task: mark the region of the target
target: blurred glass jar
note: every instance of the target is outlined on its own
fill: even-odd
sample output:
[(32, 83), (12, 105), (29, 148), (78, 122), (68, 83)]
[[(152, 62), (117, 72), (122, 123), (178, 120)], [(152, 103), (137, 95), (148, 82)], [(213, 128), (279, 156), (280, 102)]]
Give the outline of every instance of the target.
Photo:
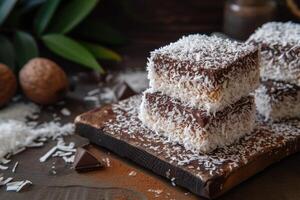
[(277, 8), (275, 0), (228, 0), (225, 5), (224, 10), (224, 32), (229, 36), (235, 39), (241, 40), (245, 40), (254, 32), (256, 28), (269, 21), (272, 21), (276, 19)]

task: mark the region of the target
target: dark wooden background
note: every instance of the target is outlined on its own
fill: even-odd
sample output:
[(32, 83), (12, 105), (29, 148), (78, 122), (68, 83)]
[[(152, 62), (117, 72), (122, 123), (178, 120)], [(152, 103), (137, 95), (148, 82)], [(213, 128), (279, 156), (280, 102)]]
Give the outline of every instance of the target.
[[(124, 57), (124, 62), (121, 63), (122, 68), (127, 67), (144, 67), (145, 63), (150, 51), (154, 49), (167, 44), (178, 39), (183, 35), (194, 33), (203, 33), (222, 32), (223, 26), (223, 10), (226, 0), (104, 0), (99, 3), (97, 8), (91, 17), (97, 20), (106, 22), (120, 30), (122, 34), (128, 38), (129, 42), (121, 48), (117, 47), (117, 49)], [(287, 9), (282, 6), (278, 8), (279, 12), (280, 20), (286, 21), (292, 19)], [(276, 0), (282, 3), (285, 0)]]
[(223, 13), (223, 7), (225, 0), (111, 0), (104, 0), (99, 5), (92, 17), (97, 20), (107, 22), (121, 31), (121, 33), (129, 39), (128, 43), (121, 47), (117, 47), (117, 49), (123, 56), (125, 60), (121, 63), (121, 67), (140, 68), (144, 67), (150, 51), (176, 40), (183, 35), (194, 33), (209, 33), (217, 31), (222, 31)]

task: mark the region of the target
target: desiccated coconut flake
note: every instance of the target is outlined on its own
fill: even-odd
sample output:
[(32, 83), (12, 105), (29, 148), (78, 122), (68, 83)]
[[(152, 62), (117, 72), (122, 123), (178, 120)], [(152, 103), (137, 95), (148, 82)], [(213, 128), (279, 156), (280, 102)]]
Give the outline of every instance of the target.
[(74, 161), (75, 156), (72, 154), (76, 152), (75, 145), (75, 143), (74, 142), (70, 142), (69, 145), (65, 145), (65, 143), (63, 139), (61, 138), (57, 138), (57, 145), (55, 146), (51, 149), (43, 156), (40, 158), (40, 162), (44, 162), (52, 156), (53, 157), (59, 157), (63, 158), (66, 163), (73, 163)]
[(0, 158), (2, 158), (9, 153), (13, 152), (14, 154), (18, 153), (26, 147), (32, 145), (35, 140), (40, 141), (44, 141), (48, 138), (56, 139), (58, 137), (69, 135), (74, 133), (74, 124), (69, 123), (69, 124), (62, 125), (59, 123), (54, 122), (44, 123), (38, 126), (31, 126), (24, 122), (15, 120), (1, 121), (1, 113), (0, 111)]
[(6, 183), (7, 188), (6, 190), (8, 191), (12, 191), (19, 192), (27, 186), (32, 185), (32, 182), (27, 180), (23, 181), (11, 182), (7, 184)]
[(68, 163), (74, 163), (75, 157), (75, 155), (73, 155), (69, 157), (65, 156), (62, 157), (65, 162)]
[(47, 140), (47, 138), (45, 137), (40, 137), (42, 138), (38, 138), (37, 141), (42, 142), (46, 142)]
[(0, 170), (7, 170), (9, 168), (7, 166), (1, 165), (0, 166)]
[(127, 175), (132, 176), (136, 176), (137, 174), (137, 172), (136, 171), (132, 171)]
[(52, 153), (53, 155), (57, 149), (57, 146), (55, 146), (49, 150), (46, 154), (39, 159), (40, 162), (45, 162), (51, 155), (52, 157)]
[(11, 160), (10, 160), (3, 158), (1, 160), (0, 158), (0, 163), (6, 165), (4, 164), (8, 164)]
[(88, 94), (88, 96), (93, 96), (99, 93), (100, 93), (100, 89), (99, 88), (95, 88), (97, 89), (94, 89), (90, 91), (86, 94)]
[(156, 194), (159, 195), (164, 192), (162, 191), (164, 190), (154, 189), (148, 189), (148, 192), (151, 192)]
[(22, 147), (18, 149), (12, 152), (14, 153), (11, 154), (16, 155), (26, 150), (26, 148), (24, 147)]
[(6, 178), (8, 179), (2, 180), (4, 179), (3, 176), (1, 180), (0, 178), (0, 186), (2, 186), (6, 185), (14, 179), (12, 177)]
[(107, 167), (110, 167), (111, 166), (110, 161), (110, 159), (108, 158), (106, 158), (101, 160), (104, 160), (102, 161), (106, 163)]
[(88, 97), (84, 97), (85, 102), (86, 101), (90, 101), (99, 102), (99, 98), (94, 96), (86, 96)]
[(40, 108), (36, 104), (30, 103), (29, 104), (23, 103), (14, 103), (2, 109), (0, 113), (0, 121), (9, 120), (14, 119), (15, 120), (24, 122), (27, 121), (27, 118), (34, 118), (35, 114), (40, 112)]
[(12, 170), (12, 171), (14, 174), (19, 163), (18, 161), (17, 161), (14, 166)]
[(57, 149), (62, 150), (60, 151), (72, 152), (76, 152), (76, 149), (74, 147), (66, 146), (59, 144), (57, 145)]
[(66, 109), (68, 108), (64, 108), (61, 110), (61, 114), (65, 116), (70, 116), (71, 114), (70, 110)]
[(32, 147), (30, 148), (36, 147), (40, 147), (44, 146), (44, 143), (42, 142), (33, 142), (30, 144), (26, 146), (28, 147)]
[(61, 151), (57, 151), (56, 153), (51, 156), (54, 157), (61, 157), (70, 156), (74, 153), (72, 152), (67, 152)]

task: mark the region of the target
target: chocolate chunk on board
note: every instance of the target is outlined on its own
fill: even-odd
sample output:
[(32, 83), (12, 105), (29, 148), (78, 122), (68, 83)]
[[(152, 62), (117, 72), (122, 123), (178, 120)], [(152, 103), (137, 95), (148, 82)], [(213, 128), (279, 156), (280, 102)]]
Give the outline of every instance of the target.
[(218, 149), (209, 154), (199, 154), (187, 151), (180, 145), (167, 143), (166, 139), (158, 136), (148, 129), (143, 127), (137, 116), (141, 97), (138, 95), (115, 104), (108, 105), (99, 109), (93, 110), (78, 116), (75, 121), (77, 133), (91, 140), (90, 141), (108, 149), (122, 157), (127, 158), (140, 165), (152, 171), (158, 175), (162, 176), (200, 196), (212, 199), (217, 197), (223, 194), (242, 182), (261, 171), (272, 164), (300, 150), (300, 120), (294, 120), (278, 123), (269, 123), (257, 121), (258, 126), (253, 134), (245, 137), (237, 143), (222, 149)]
[(117, 100), (123, 100), (137, 94), (125, 81), (119, 83), (113, 88), (114, 90), (114, 92)]
[(75, 157), (74, 166), (75, 170), (79, 172), (84, 172), (96, 170), (104, 167), (104, 164), (101, 162), (96, 158), (89, 152), (83, 148), (79, 147), (77, 150)]

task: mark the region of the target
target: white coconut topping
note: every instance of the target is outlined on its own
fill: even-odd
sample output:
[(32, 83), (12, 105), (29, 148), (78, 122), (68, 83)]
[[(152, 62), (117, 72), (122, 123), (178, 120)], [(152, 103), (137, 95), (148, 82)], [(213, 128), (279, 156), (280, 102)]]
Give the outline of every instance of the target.
[(245, 56), (256, 51), (257, 50), (254, 46), (225, 39), (215, 36), (210, 36), (197, 34), (193, 34), (195, 35), (184, 36), (176, 42), (175, 42), (151, 52), (151, 57), (158, 55), (162, 55), (174, 59), (178, 61), (187, 61), (199, 65), (195, 65), (195, 71), (199, 71), (199, 68), (210, 69), (215, 69), (226, 68), (232, 63)]
[(294, 46), (295, 45), (300, 45), (300, 25), (296, 23), (288, 22), (271, 22), (264, 24), (261, 28), (257, 29), (254, 34), (252, 34), (248, 40), (249, 41), (254, 41), (273, 45), (278, 44), (282, 45), (283, 46), (290, 45)]
[(56, 139), (63, 136), (69, 135), (74, 133), (74, 124), (68, 123), (63, 125), (58, 122), (51, 121), (42, 123), (38, 125), (36, 121), (28, 121), (28, 120), (37, 118), (41, 108), (34, 104), (16, 103), (7, 107), (0, 111), (0, 159), (4, 158), (9, 152), (14, 155), (23, 151), (28, 147), (34, 147), (41, 146), (43, 142), (41, 141), (39, 142), (35, 141), (41, 138), (47, 138)]

